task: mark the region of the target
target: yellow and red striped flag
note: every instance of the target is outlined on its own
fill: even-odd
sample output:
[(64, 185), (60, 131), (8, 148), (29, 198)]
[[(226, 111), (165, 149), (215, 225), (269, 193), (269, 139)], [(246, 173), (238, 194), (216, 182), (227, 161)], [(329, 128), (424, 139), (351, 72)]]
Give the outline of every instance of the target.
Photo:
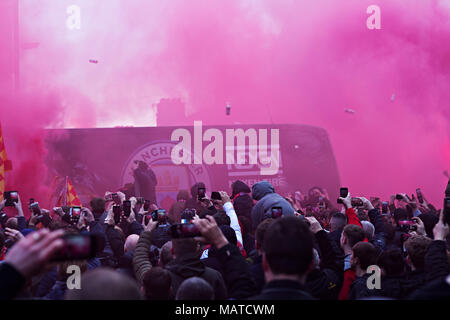
[(8, 160), (5, 147), (4, 140), (2, 132), (1, 123), (0, 125), (0, 201), (4, 200), (3, 199), (3, 194), (5, 190), (5, 175), (6, 171), (12, 170), (12, 164), (10, 160)]
[(67, 206), (81, 206), (81, 202), (78, 196), (74, 187), (69, 178), (67, 178), (67, 196), (66, 200), (67, 202)]

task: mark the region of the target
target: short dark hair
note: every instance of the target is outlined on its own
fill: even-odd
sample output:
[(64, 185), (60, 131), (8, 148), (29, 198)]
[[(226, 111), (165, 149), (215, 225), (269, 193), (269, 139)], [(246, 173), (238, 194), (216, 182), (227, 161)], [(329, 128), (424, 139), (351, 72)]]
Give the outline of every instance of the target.
[(225, 225), (230, 226), (231, 222), (231, 220), (229, 216), (223, 211), (219, 211), (219, 212), (213, 215), (213, 217), (215, 220), (218, 226)]
[(347, 216), (344, 214), (340, 212), (334, 212), (331, 214), (331, 218), (342, 220), (344, 222), (344, 226), (347, 222)]
[(415, 268), (420, 269), (424, 269), (425, 259), (425, 255), (429, 246), (432, 241), (430, 238), (424, 236), (416, 235), (412, 235), (404, 244), (405, 248), (411, 261)]
[(255, 233), (255, 238), (257, 245), (258, 249), (262, 248), (264, 241), (265, 235), (267, 230), (270, 226), (275, 220), (271, 218), (270, 218), (263, 220), (258, 226)]
[(372, 265), (376, 264), (378, 256), (378, 251), (376, 247), (372, 244), (368, 242), (364, 242), (362, 241), (357, 243), (352, 247), (353, 255), (354, 258), (358, 258), (361, 269), (365, 270), (366, 269), (371, 265)]
[(94, 198), (90, 201), (90, 205), (92, 209), (92, 212), (98, 214), (103, 214), (105, 210), (105, 200), (102, 198)]
[(359, 226), (357, 225), (349, 224), (344, 227), (343, 232), (344, 236), (348, 239), (348, 244), (352, 247), (357, 243), (364, 240), (365, 237), (363, 229)]
[(173, 251), (176, 257), (179, 257), (189, 253), (195, 253), (197, 250), (197, 242), (192, 238), (183, 238), (181, 239), (172, 239), (172, 245)]
[(197, 277), (192, 277), (183, 281), (179, 287), (176, 294), (176, 300), (214, 300), (214, 290), (210, 284), (205, 280), (201, 278)]
[(5, 225), (5, 228), (8, 228), (18, 230), (18, 219), (15, 217), (10, 217), (7, 221)]
[(408, 213), (405, 209), (401, 208), (396, 208), (393, 213), (393, 216), (396, 222), (403, 220), (407, 220), (409, 216), (408, 217)]
[(405, 265), (402, 253), (400, 249), (391, 249), (383, 252), (379, 257), (377, 262), (378, 266), (384, 270), (387, 276), (394, 276), (403, 274), (405, 269)]
[(144, 274), (143, 278), (142, 283), (145, 293), (145, 298), (148, 300), (167, 300), (169, 299), (171, 284), (171, 279), (169, 271), (159, 267), (153, 267)]
[(307, 224), (298, 218), (291, 216), (277, 219), (270, 225), (266, 232), (264, 238), (263, 249), (268, 264), (271, 270), (275, 274), (285, 274), (301, 276), (306, 273), (313, 259), (313, 236)]

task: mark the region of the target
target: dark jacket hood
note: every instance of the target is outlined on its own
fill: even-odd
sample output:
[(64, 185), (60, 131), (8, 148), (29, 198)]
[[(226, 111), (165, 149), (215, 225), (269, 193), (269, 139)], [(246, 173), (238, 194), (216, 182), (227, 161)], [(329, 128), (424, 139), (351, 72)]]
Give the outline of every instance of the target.
[(197, 254), (188, 254), (182, 257), (177, 258), (169, 263), (166, 267), (167, 270), (183, 278), (196, 277), (200, 277), (205, 271), (205, 266), (199, 258)]
[(189, 194), (188, 190), (180, 190), (177, 195), (177, 201), (182, 199), (187, 200), (189, 199)]
[(274, 187), (267, 181), (262, 181), (257, 183), (252, 186), (252, 195), (253, 199), (258, 200), (258, 201), (268, 194), (275, 193)]
[(231, 198), (233, 198), (238, 194), (242, 192), (245, 193), (250, 193), (251, 191), (249, 186), (243, 182), (239, 180), (236, 180), (232, 185), (232, 193)]
[(198, 195), (198, 188), (206, 188), (205, 184), (203, 182), (199, 182), (195, 184), (191, 187), (191, 195), (193, 199), (197, 199)]

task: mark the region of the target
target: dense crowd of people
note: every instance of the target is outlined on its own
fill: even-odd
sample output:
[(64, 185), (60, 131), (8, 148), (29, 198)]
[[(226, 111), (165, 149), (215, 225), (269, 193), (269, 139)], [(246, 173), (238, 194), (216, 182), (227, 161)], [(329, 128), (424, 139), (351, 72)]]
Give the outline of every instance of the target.
[[(77, 208), (65, 206), (46, 210), (29, 204), (30, 217), (26, 219), (19, 194), (15, 203), (4, 199), (0, 204), (1, 217), (0, 248), (0, 299), (48, 299), (52, 300), (75, 299), (221, 300), (232, 299), (269, 300), (299, 299), (307, 300), (408, 299), (450, 299), (449, 228), (444, 209), (438, 210), (421, 194), (421, 198), (404, 194), (393, 195), (388, 202), (377, 198), (351, 197), (351, 190), (337, 200), (329, 198), (327, 191), (315, 186), (305, 195), (298, 191), (281, 196), (268, 181), (262, 181), (250, 186), (238, 180), (232, 184), (231, 192), (206, 190), (204, 183), (197, 183), (189, 190), (179, 190), (176, 202), (169, 208), (158, 208), (155, 197), (148, 199), (130, 194), (106, 192), (105, 197), (93, 199), (77, 213)], [(80, 271), (79, 285), (72, 277), (74, 268)], [(13, 214), (8, 215), (3, 211), (6, 205)], [(374, 266), (380, 270), (379, 277), (372, 271)]]

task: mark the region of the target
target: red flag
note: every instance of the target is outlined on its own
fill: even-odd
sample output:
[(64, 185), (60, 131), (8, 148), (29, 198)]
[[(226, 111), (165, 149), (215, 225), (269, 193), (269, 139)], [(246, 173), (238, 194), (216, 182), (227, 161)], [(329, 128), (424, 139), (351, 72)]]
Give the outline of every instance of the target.
[(56, 206), (60, 207), (64, 205), (69, 206), (81, 206), (81, 202), (79, 198), (73, 185), (68, 177), (66, 177), (64, 186), (62, 189), (58, 198)]
[(81, 202), (78, 196), (74, 187), (69, 178), (67, 178), (67, 191), (66, 202), (67, 206), (81, 206)]

